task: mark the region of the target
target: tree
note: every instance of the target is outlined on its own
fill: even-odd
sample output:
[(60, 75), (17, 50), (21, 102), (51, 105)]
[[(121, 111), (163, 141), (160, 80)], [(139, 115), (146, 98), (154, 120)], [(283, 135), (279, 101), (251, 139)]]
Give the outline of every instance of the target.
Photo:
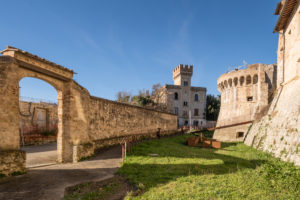
[(167, 111), (167, 109), (165, 105), (160, 103), (161, 102), (157, 99), (160, 99), (162, 86), (158, 83), (153, 85), (152, 88), (151, 95), (149, 91), (145, 89), (139, 90), (138, 95), (132, 96), (129, 92), (121, 91), (117, 93), (117, 101), (125, 103), (129, 103), (135, 105), (141, 106), (163, 111)]
[(125, 91), (121, 91), (117, 93), (117, 100), (118, 102), (129, 103), (131, 102), (131, 97), (132, 99), (131, 95), (132, 97), (131, 93)]
[(219, 94), (218, 96), (210, 95), (211, 94), (207, 95), (206, 108), (206, 118), (207, 120), (216, 121), (218, 119), (218, 115), (220, 110), (220, 98)]
[(155, 96), (161, 87), (161, 84), (159, 83), (155, 84), (152, 86), (152, 91), (151, 95)]

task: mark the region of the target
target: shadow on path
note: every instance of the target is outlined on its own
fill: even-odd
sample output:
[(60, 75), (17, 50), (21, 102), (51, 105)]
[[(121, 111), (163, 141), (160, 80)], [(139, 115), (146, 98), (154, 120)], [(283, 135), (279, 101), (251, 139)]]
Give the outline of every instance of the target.
[(56, 200), (64, 198), (64, 192), (65, 188), (74, 185), (84, 182), (95, 181), (100, 181), (112, 177), (119, 168), (121, 160), (121, 146), (116, 146), (102, 152), (91, 159), (74, 164), (70, 163), (66, 164), (60, 164), (32, 169), (29, 170), (27, 174), (15, 177), (0, 179), (0, 199), (22, 200), (24, 199), (33, 200), (38, 199), (49, 200)]

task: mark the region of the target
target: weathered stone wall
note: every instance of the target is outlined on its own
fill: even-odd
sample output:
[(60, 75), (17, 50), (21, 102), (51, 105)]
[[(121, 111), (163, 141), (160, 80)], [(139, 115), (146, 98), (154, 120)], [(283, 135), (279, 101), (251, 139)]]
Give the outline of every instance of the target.
[(7, 176), (12, 175), (13, 175), (16, 173), (21, 174), (19, 173), (24, 173), (26, 170), (25, 165), (26, 155), (24, 151), (14, 150), (10, 150), (6, 151), (0, 151), (0, 176), (3, 175)]
[(77, 109), (72, 110), (71, 129), (72, 132), (71, 139), (74, 146), (73, 155), (73, 161), (75, 162), (81, 158), (90, 156), (96, 149), (104, 147), (104, 146), (113, 145), (120, 142), (120, 139), (116, 140), (115, 139), (109, 140), (111, 138), (125, 138), (140, 134), (149, 135), (157, 134), (158, 129), (160, 129), (161, 134), (169, 134), (177, 131), (177, 117), (176, 115), (154, 110), (108, 100), (96, 97), (90, 96), (87, 90), (74, 82), (72, 91), (73, 95), (71, 99), (73, 107)]
[[(245, 141), (246, 144), (272, 153), (276, 156), (288, 161), (293, 162), (297, 165), (300, 165), (300, 95), (300, 46), (300, 1), (285, 1), (290, 5), (283, 7), (290, 10), (281, 11), (279, 15), (285, 14), (279, 18), (276, 28), (279, 33), (278, 56), (278, 86), (276, 93), (268, 111), (268, 114), (258, 121), (254, 122)], [(278, 27), (282, 27), (283, 28), (278, 30)], [(291, 6), (293, 2), (295, 6)], [(289, 15), (289, 19), (285, 17)]]
[(276, 65), (253, 64), (255, 65), (249, 65), (247, 69), (237, 70), (221, 75), (218, 81), (218, 89), (221, 94), (221, 106), (219, 116), (218, 115), (217, 128), (214, 134), (215, 139), (223, 141), (243, 141), (244, 138), (252, 121), (260, 117), (267, 110), (270, 99), (276, 87)]

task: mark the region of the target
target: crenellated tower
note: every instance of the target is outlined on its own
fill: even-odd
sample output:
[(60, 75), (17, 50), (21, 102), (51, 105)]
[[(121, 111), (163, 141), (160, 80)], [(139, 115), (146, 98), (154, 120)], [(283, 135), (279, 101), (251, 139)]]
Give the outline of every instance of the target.
[(191, 86), (191, 79), (193, 72), (193, 65), (187, 65), (179, 64), (173, 71), (173, 75), (174, 85), (187, 86)]

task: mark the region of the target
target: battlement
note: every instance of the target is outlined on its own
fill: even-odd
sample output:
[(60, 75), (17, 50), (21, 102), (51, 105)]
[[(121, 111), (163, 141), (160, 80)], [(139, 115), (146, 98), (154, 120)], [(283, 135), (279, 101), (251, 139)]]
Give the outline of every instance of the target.
[(173, 79), (180, 75), (185, 75), (192, 76), (193, 72), (193, 65), (187, 65), (179, 64), (173, 71)]

